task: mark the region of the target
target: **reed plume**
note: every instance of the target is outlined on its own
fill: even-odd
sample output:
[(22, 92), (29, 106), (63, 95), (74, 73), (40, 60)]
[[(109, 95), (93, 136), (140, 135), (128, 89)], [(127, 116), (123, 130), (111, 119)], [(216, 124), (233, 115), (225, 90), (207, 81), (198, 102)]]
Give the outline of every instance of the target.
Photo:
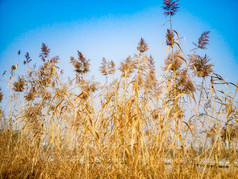
[(39, 56), (42, 60), (44, 62), (45, 62), (47, 57), (49, 56), (50, 50), (46, 45), (45, 43), (42, 43), (41, 50), (41, 52)]
[(204, 57), (199, 56), (201, 55), (194, 54), (189, 56), (190, 58), (190, 67), (193, 71), (194, 74), (199, 77), (206, 77), (210, 75), (213, 71), (212, 68), (213, 64), (208, 64), (208, 63), (210, 60), (207, 56), (206, 54)]
[(172, 15), (170, 16), (176, 15), (174, 14), (178, 11), (180, 7), (179, 8), (178, 0), (177, 1), (171, 0), (165, 0), (163, 1), (164, 5), (163, 7), (162, 5), (162, 9), (165, 11), (164, 14), (165, 16)]
[(25, 59), (23, 63), (25, 64), (29, 64), (32, 60), (28, 52), (27, 52), (25, 56), (26, 60)]
[(2, 102), (3, 98), (3, 93), (1, 87), (0, 89), (0, 104)]

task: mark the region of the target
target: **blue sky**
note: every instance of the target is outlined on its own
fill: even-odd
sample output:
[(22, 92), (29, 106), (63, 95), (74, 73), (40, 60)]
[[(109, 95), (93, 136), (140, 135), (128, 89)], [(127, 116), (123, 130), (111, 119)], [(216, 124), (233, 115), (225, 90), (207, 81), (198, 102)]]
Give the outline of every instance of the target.
[[(42, 41), (46, 43), (51, 50), (51, 56), (59, 55), (63, 66), (66, 72), (71, 72), (72, 68), (69, 62), (70, 56), (77, 56), (77, 50), (82, 51), (85, 56), (91, 60), (92, 68), (91, 66), (92, 75), (98, 76), (98, 70), (102, 57), (114, 60), (117, 64), (129, 55), (136, 53), (136, 46), (142, 36), (148, 44), (150, 49), (149, 53), (155, 57), (157, 69), (159, 73), (161, 64), (162, 65), (166, 47), (161, 47), (165, 38), (165, 34), (168, 24), (162, 25), (168, 20), (163, 15), (161, 7), (163, 4), (162, 0), (104, 0), (100, 1), (92, 0), (37, 0), (0, 0), (0, 74), (6, 70), (9, 72), (12, 64), (19, 63), (21, 68), (25, 53), (29, 52), (34, 62), (40, 64), (41, 60), (38, 58)], [(179, 0), (181, 10), (173, 17), (173, 25), (182, 38), (183, 47), (186, 52), (193, 48), (192, 41), (196, 42), (201, 33), (208, 30), (211, 31), (210, 38), (210, 45), (205, 52), (212, 59), (211, 62), (215, 64), (214, 69), (227, 80), (238, 83), (238, 50), (237, 43), (238, 39), (237, 35), (238, 23), (238, 0)], [(20, 48), (22, 55), (18, 57), (17, 52)], [(1, 75), (1, 81), (5, 80)]]

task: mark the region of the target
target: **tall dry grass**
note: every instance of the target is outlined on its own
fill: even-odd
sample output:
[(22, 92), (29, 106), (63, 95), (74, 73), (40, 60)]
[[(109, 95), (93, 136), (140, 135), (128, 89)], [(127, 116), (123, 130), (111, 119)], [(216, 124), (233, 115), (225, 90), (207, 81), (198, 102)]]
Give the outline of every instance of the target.
[[(198, 40), (190, 54), (185, 54), (181, 47), (179, 34), (172, 27), (172, 17), (179, 9), (178, 1), (165, 0), (163, 8), (165, 15), (170, 17), (170, 25), (166, 35), (167, 50), (163, 67), (164, 73), (160, 78), (156, 76), (155, 62), (152, 56), (147, 54), (148, 46), (142, 37), (139, 43), (136, 55), (127, 57), (116, 70), (114, 62), (104, 58), (99, 69), (106, 81), (103, 85), (86, 77), (90, 69), (90, 61), (78, 50), (78, 58), (73, 57), (69, 58), (75, 70), (75, 79), (66, 81), (62, 78), (62, 70), (57, 67), (59, 57), (50, 57), (50, 49), (43, 43), (40, 55), (43, 64), (39, 67), (32, 67), (29, 52), (25, 56), (25, 75), (17, 77), (17, 66), (11, 66), (9, 86), (9, 111), (6, 115), (1, 107), (0, 156), (0, 178), (7, 178), (234, 178), (238, 175), (237, 144), (238, 123), (237, 85), (226, 81), (219, 75), (215, 73), (212, 61), (204, 53), (209, 41), (209, 31), (204, 32)], [(117, 69), (122, 75), (112, 80), (112, 76)], [(0, 102), (5, 97), (0, 90)]]

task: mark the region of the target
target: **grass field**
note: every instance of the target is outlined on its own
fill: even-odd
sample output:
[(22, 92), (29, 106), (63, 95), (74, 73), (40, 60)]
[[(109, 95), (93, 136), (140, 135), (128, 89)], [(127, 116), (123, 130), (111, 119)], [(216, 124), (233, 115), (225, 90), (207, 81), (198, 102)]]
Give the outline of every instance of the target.
[[(0, 101), (6, 98), (9, 108), (8, 112), (0, 109), (0, 178), (236, 178), (238, 174), (238, 117), (237, 84), (225, 81), (220, 75), (216, 73), (212, 61), (204, 51), (209, 46), (209, 30), (202, 33), (188, 55), (183, 51), (179, 35), (172, 25), (172, 18), (177, 12), (179, 8), (178, 2), (167, 0), (164, 4), (163, 9), (170, 22), (165, 38), (166, 49), (162, 75), (158, 77), (153, 57), (147, 54), (148, 45), (143, 38), (139, 41), (136, 54), (127, 58), (116, 68), (114, 62), (103, 58), (99, 70), (105, 78), (105, 82), (100, 83), (90, 78), (90, 61), (78, 50), (78, 58), (72, 57), (70, 59), (76, 75), (73, 79), (66, 80), (63, 71), (57, 67), (58, 57), (51, 57), (50, 50), (43, 42), (40, 54), (43, 64), (36, 68), (31, 63), (32, 59), (26, 53), (24, 64), (25, 74), (18, 75), (17, 66), (11, 66), (8, 97), (0, 91)], [(118, 76), (114, 75), (116, 71), (121, 74)]]

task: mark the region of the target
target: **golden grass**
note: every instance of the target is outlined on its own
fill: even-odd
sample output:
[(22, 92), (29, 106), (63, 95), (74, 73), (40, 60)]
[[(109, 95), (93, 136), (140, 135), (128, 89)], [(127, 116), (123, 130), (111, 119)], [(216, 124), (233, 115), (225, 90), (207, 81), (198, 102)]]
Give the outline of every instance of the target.
[[(118, 68), (122, 77), (112, 80), (111, 76), (116, 72), (115, 63), (102, 58), (102, 66), (98, 69), (106, 78), (106, 84), (102, 86), (86, 77), (89, 72), (89, 61), (78, 50), (78, 60), (71, 56), (70, 60), (75, 69), (76, 77), (71, 81), (61, 80), (62, 72), (57, 66), (59, 58), (49, 56), (50, 49), (43, 43), (40, 56), (43, 64), (38, 68), (30, 68), (29, 64), (31, 60), (28, 52), (24, 63), (28, 72), (23, 76), (16, 78), (17, 68), (12, 68), (9, 86), (9, 111), (6, 116), (1, 108), (0, 115), (1, 119), (0, 144), (0, 178), (236, 178), (238, 174), (237, 146), (238, 123), (237, 86), (232, 83), (225, 82), (219, 75), (214, 72), (207, 56), (197, 55), (197, 49), (208, 44), (208, 32), (203, 33), (198, 42), (196, 50), (187, 55), (181, 49), (180, 41), (173, 39), (178, 35), (171, 27), (167, 40), (168, 48), (166, 52), (165, 64), (162, 68), (165, 74), (157, 80), (154, 59), (147, 55), (148, 46), (142, 38), (137, 47), (138, 54), (123, 61)], [(0, 91), (0, 100), (4, 97)], [(171, 16), (169, 12), (164, 14)]]

